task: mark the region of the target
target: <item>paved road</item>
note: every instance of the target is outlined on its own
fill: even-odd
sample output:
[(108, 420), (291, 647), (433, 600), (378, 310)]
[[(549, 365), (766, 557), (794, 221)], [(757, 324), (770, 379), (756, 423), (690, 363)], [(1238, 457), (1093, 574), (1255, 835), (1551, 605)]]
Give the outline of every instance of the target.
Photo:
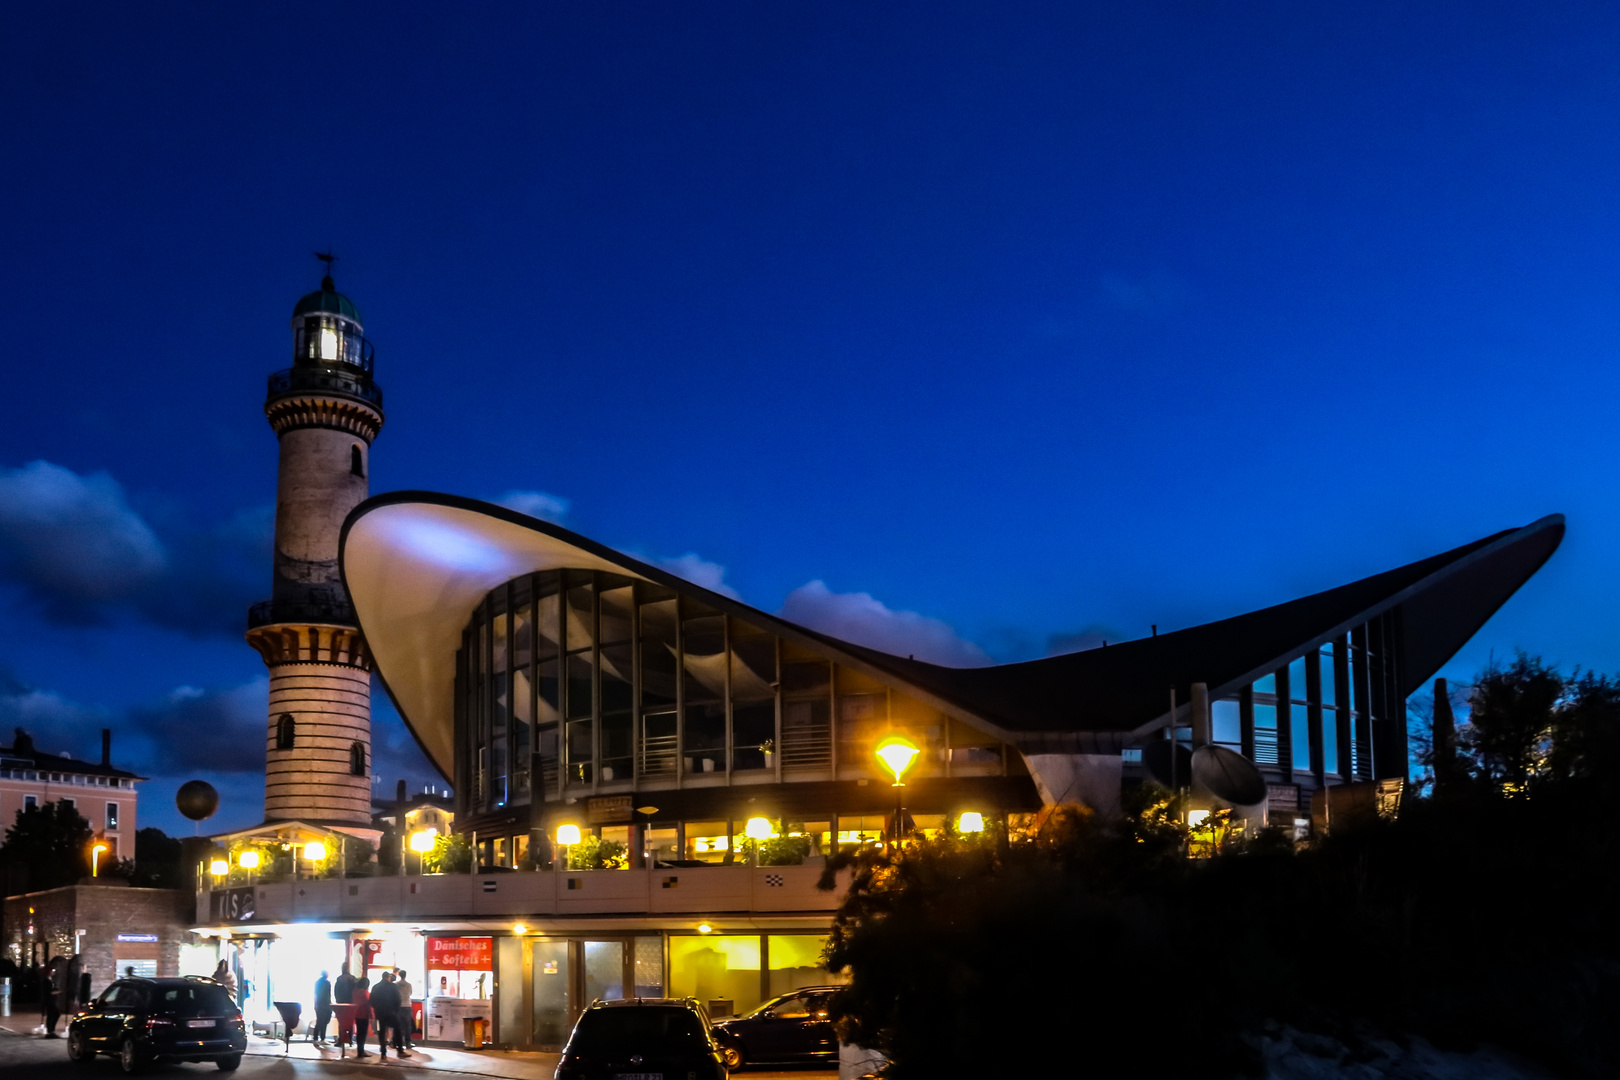
[[(99, 1057), (93, 1064), (73, 1065), (66, 1058), (65, 1040), (52, 1040), (0, 1031), (0, 1074), (7, 1080), (118, 1080), (122, 1075), (112, 1057)], [(391, 1058), (385, 1063), (370, 1061), (360, 1064), (290, 1059), (250, 1053), (231, 1080), (335, 1080), (340, 1077), (363, 1077), (367, 1080), (433, 1080), (432, 1074), (443, 1075), (443, 1071), (405, 1064)], [(153, 1080), (223, 1080), (226, 1075), (210, 1064), (158, 1064), (148, 1066), (142, 1075)], [(740, 1080), (830, 1080), (837, 1072), (809, 1068), (789, 1071), (744, 1070), (734, 1075)], [(483, 1074), (457, 1069), (461, 1075), (496, 1075), (511, 1077), (514, 1072), (534, 1072), (533, 1067), (515, 1071), (497, 1059), (491, 1061), (491, 1073)], [(542, 1055), (521, 1055), (538, 1059)], [(541, 1071), (549, 1077), (550, 1068)]]

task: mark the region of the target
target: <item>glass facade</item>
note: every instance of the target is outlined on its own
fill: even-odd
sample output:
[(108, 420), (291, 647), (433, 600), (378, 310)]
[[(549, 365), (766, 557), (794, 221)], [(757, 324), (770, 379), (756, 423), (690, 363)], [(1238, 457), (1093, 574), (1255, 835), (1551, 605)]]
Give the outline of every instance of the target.
[[(561, 570), (525, 575), (490, 591), (465, 630), (458, 660), (457, 755), (465, 762), (471, 814), (578, 798), (580, 794), (692, 786), (886, 778), (871, 757), (872, 743), (892, 728), (904, 730), (922, 750), (912, 775), (1000, 775), (1006, 771), (1006, 753), (1000, 743), (865, 675), (759, 627), (656, 585), (600, 571)], [(671, 857), (711, 860), (735, 848), (727, 823), (692, 823), (683, 839), (649, 830), (648, 844)]]
[(1347, 782), (1405, 774), (1404, 717), (1392, 658), (1396, 650), (1384, 647), (1398, 631), (1397, 619), (1388, 613), (1350, 630), (1212, 703), (1212, 741), (1240, 752), (1264, 768), (1284, 773), (1284, 780), (1295, 770)]

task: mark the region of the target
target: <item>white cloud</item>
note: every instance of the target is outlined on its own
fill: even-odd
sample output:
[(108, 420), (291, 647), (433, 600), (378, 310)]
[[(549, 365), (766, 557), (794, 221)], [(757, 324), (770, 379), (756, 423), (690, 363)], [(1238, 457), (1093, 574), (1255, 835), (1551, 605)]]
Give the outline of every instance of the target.
[(900, 656), (909, 656), (946, 666), (972, 666), (990, 664), (991, 658), (978, 646), (960, 637), (946, 622), (911, 611), (891, 609), (867, 593), (833, 593), (822, 580), (814, 580), (789, 593), (780, 612), (783, 618), (841, 639)]
[(570, 506), (570, 499), (538, 491), (525, 491), (513, 490), (506, 493), (496, 500), (497, 504), (535, 518), (559, 524), (567, 514)]
[(115, 596), (127, 596), (164, 572), (168, 562), (164, 548), (148, 524), (127, 504), (122, 487), (105, 472), (83, 476), (43, 460), (15, 469), (0, 468), (0, 562), (36, 594), (75, 603), (101, 602)]
[(689, 552), (677, 557), (656, 559), (657, 565), (673, 574), (701, 587), (733, 599), (740, 599), (740, 595), (723, 581), (726, 569), (723, 565), (704, 559), (695, 552)]

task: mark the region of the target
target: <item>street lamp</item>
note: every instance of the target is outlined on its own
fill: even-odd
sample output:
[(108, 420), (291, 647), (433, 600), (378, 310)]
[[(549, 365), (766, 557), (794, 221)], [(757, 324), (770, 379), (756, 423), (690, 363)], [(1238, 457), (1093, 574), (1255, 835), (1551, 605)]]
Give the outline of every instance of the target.
[(581, 830), (576, 824), (563, 824), (558, 827), (555, 836), (555, 841), (558, 846), (563, 849), (562, 862), (562, 869), (568, 869), (568, 850), (571, 846), (579, 844), (581, 840)]
[(258, 851), (254, 849), (248, 849), (239, 853), (237, 860), (239, 867), (250, 870), (256, 869), (260, 864), (260, 857)]
[(419, 857), (419, 875), (425, 873), (425, 855), (434, 849), (437, 838), (437, 829), (430, 827), (417, 830), (411, 834), (409, 842), (410, 849), (418, 853)]
[(892, 829), (891, 844), (897, 847), (903, 831), (904, 813), (904, 788), (903, 777), (920, 752), (912, 742), (901, 736), (895, 735), (882, 740), (875, 749), (875, 754), (895, 777), (896, 801), (896, 811)]
[(317, 864), (324, 860), (327, 854), (326, 844), (319, 840), (312, 840), (303, 846), (303, 857), (311, 862), (310, 870), (312, 879), (317, 873)]
[(99, 854), (104, 851), (108, 850), (108, 845), (104, 842), (96, 842), (92, 848), (92, 877), (98, 877), (99, 861)]
[(769, 819), (762, 817), (753, 817), (746, 820), (744, 835), (747, 839), (752, 842), (750, 846), (750, 862), (757, 865), (758, 857), (758, 842), (772, 838), (776, 833)]
[(209, 871), (215, 877), (222, 877), (229, 872), (229, 864), (225, 859), (215, 858), (210, 862)]
[(969, 811), (962, 814), (958, 821), (958, 832), (962, 834), (977, 833), (982, 833), (984, 829), (983, 819), (981, 813)]

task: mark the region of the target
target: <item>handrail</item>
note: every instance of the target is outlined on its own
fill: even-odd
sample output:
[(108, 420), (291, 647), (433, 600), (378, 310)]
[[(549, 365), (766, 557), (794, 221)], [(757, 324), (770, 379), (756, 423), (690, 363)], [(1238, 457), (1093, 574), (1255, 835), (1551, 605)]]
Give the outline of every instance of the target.
[(311, 366), (298, 366), (273, 373), (269, 376), (267, 395), (272, 398), (285, 394), (305, 390), (318, 390), (346, 394), (381, 408), (383, 401), (383, 390), (366, 375), (351, 375), (338, 368)]

